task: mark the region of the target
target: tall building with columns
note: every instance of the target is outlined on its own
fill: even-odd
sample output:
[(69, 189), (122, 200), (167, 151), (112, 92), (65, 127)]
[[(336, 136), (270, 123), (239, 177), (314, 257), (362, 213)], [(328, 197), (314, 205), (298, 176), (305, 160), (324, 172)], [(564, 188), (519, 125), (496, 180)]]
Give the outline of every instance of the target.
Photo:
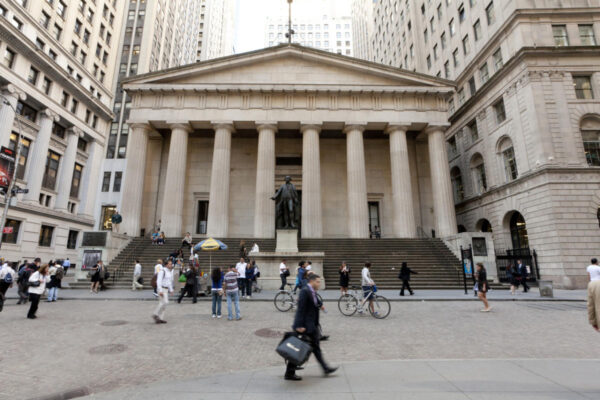
[(17, 164), (17, 186), (30, 190), (26, 195), (19, 194), (10, 208), (6, 225), (11, 231), (3, 234), (1, 256), (12, 261), (41, 256), (44, 260), (69, 257), (76, 260), (82, 230), (93, 230), (96, 193), (99, 173), (112, 114), (110, 107), (113, 95), (112, 85), (125, 0), (68, 1), (5, 0), (0, 5), (0, 144), (15, 150), (21, 134), (21, 155)]
[(374, 61), (450, 79), (456, 82), (457, 90), (448, 103), (450, 128), (445, 133), (459, 230), (492, 232), (496, 249), (500, 252), (527, 253), (531, 248), (537, 251), (542, 278), (553, 280), (555, 285), (563, 287), (583, 287), (588, 282), (584, 267), (600, 248), (600, 76), (600, 0), (441, 0), (416, 2), (410, 1), (380, 0), (375, 3), (371, 41)]
[(111, 229), (111, 217), (120, 205), (123, 175), (127, 162), (127, 143), (130, 131), (128, 122), (130, 112), (131, 100), (123, 90), (121, 81), (130, 76), (170, 68), (195, 62), (196, 58), (198, 33), (201, 28), (201, 16), (204, 9), (202, 0), (158, 0), (154, 1), (132, 0), (127, 2), (124, 22), (119, 32), (121, 39), (118, 63), (115, 71), (116, 91), (112, 108), (115, 116), (110, 126), (110, 132), (100, 175), (101, 180), (94, 213), (97, 222), (96, 229)]
[(180, 236), (187, 230), (196, 236), (273, 238), (275, 234), (275, 206), (271, 198), (288, 174), (301, 193), (301, 236), (305, 238), (367, 238), (376, 225), (389, 237), (415, 238), (424, 230), (444, 237), (457, 233), (444, 134), (449, 125), (447, 118), (447, 99), (455, 91), (451, 82), (293, 44), (280, 46), (128, 78), (123, 87), (132, 98), (130, 118), (129, 159), (124, 179), (122, 209), (123, 218), (122, 231), (135, 236), (149, 231), (159, 218), (167, 236)]

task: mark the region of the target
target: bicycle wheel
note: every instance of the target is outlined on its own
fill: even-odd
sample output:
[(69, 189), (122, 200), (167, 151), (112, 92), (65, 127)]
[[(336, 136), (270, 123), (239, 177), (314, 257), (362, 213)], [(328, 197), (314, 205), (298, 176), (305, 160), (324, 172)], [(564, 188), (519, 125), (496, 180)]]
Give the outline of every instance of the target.
[(282, 312), (286, 312), (292, 309), (294, 302), (294, 300), (291, 294), (287, 292), (280, 292), (275, 296), (274, 300), (274, 304), (277, 309)]
[(377, 295), (372, 295), (374, 296), (373, 305), (373, 311), (369, 305), (368, 307), (370, 312), (373, 317), (378, 319), (382, 319), (386, 318), (389, 314), (391, 310), (391, 306), (389, 301), (385, 297)]
[(357, 298), (351, 295), (345, 294), (340, 297), (338, 301), (338, 307), (341, 313), (346, 316), (351, 316), (355, 314), (358, 308), (358, 302)]

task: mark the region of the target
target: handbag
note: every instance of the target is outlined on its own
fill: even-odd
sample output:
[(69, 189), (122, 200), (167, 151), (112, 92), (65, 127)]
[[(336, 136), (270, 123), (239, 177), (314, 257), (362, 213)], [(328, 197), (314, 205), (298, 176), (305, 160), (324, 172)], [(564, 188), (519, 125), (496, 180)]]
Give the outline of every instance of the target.
[(180, 274), (178, 281), (181, 283), (185, 283), (187, 280), (186, 276), (184, 274)]
[(376, 293), (377, 291), (377, 286), (375, 285), (373, 285), (372, 290), (373, 293)]
[(34, 281), (29, 281), (28, 286), (33, 287), (39, 287), (41, 283), (39, 282), (41, 281), (38, 280)]
[(283, 275), (284, 277), (288, 277), (290, 276), (290, 272), (287, 268), (286, 270), (284, 270)]
[(276, 352), (282, 357), (290, 363), (298, 366), (304, 364), (308, 359), (312, 350), (312, 348), (310, 344), (302, 340), (294, 333), (286, 333), (276, 349)]

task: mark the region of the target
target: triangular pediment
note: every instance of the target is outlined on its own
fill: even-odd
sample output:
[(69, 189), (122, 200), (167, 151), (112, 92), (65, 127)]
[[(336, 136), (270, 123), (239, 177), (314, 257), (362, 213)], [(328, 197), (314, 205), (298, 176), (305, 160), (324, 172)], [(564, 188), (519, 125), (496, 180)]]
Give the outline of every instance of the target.
[(186, 86), (203, 85), (267, 85), (354, 86), (375, 87), (382, 86), (436, 88), (447, 88), (453, 86), (450, 81), (357, 59), (297, 45), (283, 45), (251, 52), (207, 61), (162, 71), (141, 75), (127, 79), (125, 83), (125, 88), (140, 85), (147, 86), (180, 85)]

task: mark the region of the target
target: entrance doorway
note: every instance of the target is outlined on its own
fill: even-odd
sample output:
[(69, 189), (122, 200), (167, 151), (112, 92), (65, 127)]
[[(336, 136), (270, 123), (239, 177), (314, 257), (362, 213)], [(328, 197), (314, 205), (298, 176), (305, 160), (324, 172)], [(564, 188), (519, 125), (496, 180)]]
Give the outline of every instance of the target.
[(112, 221), (111, 219), (113, 215), (116, 211), (116, 206), (112, 205), (108, 205), (110, 206), (102, 206), (101, 228), (103, 230), (112, 230)]
[(206, 234), (207, 230), (207, 226), (208, 212), (209, 201), (205, 200), (199, 200), (198, 203), (197, 215), (196, 234)]
[(368, 202), (369, 224), (369, 232), (370, 236), (375, 232), (375, 228), (378, 228), (381, 233), (380, 215), (379, 210), (379, 201), (372, 201)]
[(529, 248), (528, 234), (527, 232), (526, 223), (523, 216), (519, 212), (515, 211), (510, 219), (510, 230), (512, 245), (513, 249), (522, 249)]

